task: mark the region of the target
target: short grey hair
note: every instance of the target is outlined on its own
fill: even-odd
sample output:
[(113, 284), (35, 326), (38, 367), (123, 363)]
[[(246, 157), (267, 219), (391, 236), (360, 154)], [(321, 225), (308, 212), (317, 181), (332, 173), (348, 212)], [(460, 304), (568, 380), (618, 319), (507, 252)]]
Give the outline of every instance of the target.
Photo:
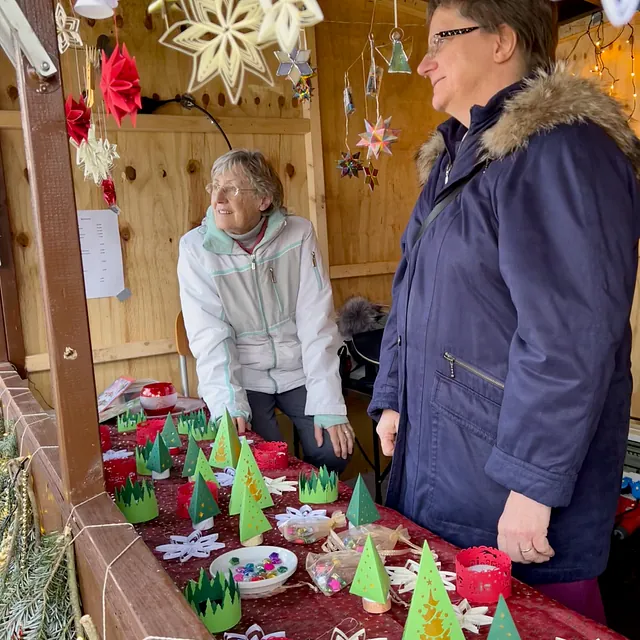
[(211, 172), (211, 180), (214, 181), (216, 175), (238, 168), (242, 170), (252, 186), (260, 196), (271, 198), (271, 205), (264, 213), (269, 214), (276, 210), (283, 209), (284, 193), (283, 185), (278, 174), (270, 163), (260, 151), (253, 151), (245, 149), (236, 149), (219, 156), (214, 162)]

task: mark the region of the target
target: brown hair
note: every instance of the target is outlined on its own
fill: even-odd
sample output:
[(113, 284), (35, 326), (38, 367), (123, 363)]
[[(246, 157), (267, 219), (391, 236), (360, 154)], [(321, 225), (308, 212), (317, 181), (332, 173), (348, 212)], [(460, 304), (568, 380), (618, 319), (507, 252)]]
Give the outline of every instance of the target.
[(516, 32), (521, 50), (528, 68), (531, 71), (540, 67), (549, 68), (555, 59), (555, 51), (557, 44), (557, 33), (555, 17), (555, 8), (549, 0), (429, 0), (428, 18), (429, 22), (438, 7), (456, 8), (462, 16), (474, 21), (485, 30), (493, 33), (497, 32), (500, 26), (506, 24)]

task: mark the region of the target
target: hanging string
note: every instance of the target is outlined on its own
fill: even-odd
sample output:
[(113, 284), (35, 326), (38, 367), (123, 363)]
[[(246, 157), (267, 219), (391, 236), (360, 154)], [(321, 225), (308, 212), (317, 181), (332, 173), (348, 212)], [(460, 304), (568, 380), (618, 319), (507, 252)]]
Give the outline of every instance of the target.
[[(349, 130), (349, 114), (347, 110), (346, 106), (344, 106), (345, 120), (345, 145), (349, 154), (351, 154), (351, 150), (348, 142)], [(344, 97), (346, 93), (350, 88), (349, 78), (348, 75), (348, 70), (344, 75), (345, 87), (343, 95), (343, 103), (344, 101)]]
[[(80, 72), (79, 65), (78, 50), (75, 46), (73, 47), (75, 56), (78, 85), (78, 90), (81, 95), (82, 93), (82, 85)], [(75, 11), (73, 1), (69, 0), (69, 4), (71, 12), (75, 19), (79, 19)]]
[(635, 113), (637, 105), (637, 94), (635, 78), (635, 57), (634, 48), (635, 42), (634, 27), (629, 23), (629, 27), (631, 31), (628, 41), (630, 45), (631, 65), (631, 81), (632, 85), (633, 97), (633, 107), (628, 119), (630, 121), (633, 117)]
[(397, 0), (394, 0), (394, 25), (395, 29), (398, 29), (398, 9)]

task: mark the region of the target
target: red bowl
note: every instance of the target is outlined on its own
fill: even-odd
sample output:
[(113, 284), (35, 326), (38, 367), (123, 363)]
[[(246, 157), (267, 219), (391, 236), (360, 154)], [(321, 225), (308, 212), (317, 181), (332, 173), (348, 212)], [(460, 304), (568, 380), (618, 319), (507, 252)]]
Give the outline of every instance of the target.
[(103, 462), (105, 485), (107, 491), (113, 493), (116, 486), (123, 486), (129, 476), (134, 481), (137, 479), (135, 455), (130, 457), (121, 459), (116, 459)]
[(110, 436), (110, 430), (108, 426), (104, 425), (100, 425), (99, 428), (101, 449), (103, 453), (104, 452), (108, 451), (112, 448)]
[(456, 557), (456, 590), (461, 597), (467, 599), (471, 604), (484, 605), (491, 605), (497, 603), (500, 595), (507, 599), (511, 594), (511, 560), (507, 554), (496, 549), (482, 546), (470, 548), (459, 552)]
[[(195, 484), (194, 482), (189, 482), (179, 487), (177, 494), (177, 516), (186, 519), (190, 518), (188, 511), (190, 501), (194, 490)], [(218, 501), (218, 487), (213, 481), (207, 481), (207, 485), (217, 503)]]
[(261, 471), (270, 470), (283, 470), (288, 468), (288, 446), (286, 442), (261, 442), (254, 445), (253, 451), (256, 462)]
[(178, 395), (176, 390), (172, 383), (166, 382), (160, 382), (147, 385), (142, 388), (140, 396), (140, 402), (142, 407), (146, 414), (151, 416), (166, 414), (174, 409), (177, 403)]

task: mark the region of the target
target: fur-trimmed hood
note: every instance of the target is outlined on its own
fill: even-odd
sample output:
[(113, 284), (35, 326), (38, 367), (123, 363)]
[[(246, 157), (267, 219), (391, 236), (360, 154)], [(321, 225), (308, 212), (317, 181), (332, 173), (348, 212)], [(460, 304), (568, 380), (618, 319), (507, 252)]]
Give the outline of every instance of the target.
[[(620, 104), (613, 98), (603, 93), (593, 81), (572, 75), (564, 63), (558, 63), (551, 72), (541, 70), (524, 81), (524, 88), (505, 101), (502, 113), (496, 124), (482, 134), (480, 140), (479, 159), (500, 160), (512, 153), (527, 147), (529, 139), (537, 134), (547, 132), (560, 125), (580, 123), (591, 121), (604, 129), (634, 166), (636, 175), (640, 180), (640, 142), (630, 127)], [(440, 131), (436, 131), (429, 140), (421, 146), (416, 156), (416, 162), (420, 184), (425, 184), (438, 157), (445, 148), (444, 140)]]

